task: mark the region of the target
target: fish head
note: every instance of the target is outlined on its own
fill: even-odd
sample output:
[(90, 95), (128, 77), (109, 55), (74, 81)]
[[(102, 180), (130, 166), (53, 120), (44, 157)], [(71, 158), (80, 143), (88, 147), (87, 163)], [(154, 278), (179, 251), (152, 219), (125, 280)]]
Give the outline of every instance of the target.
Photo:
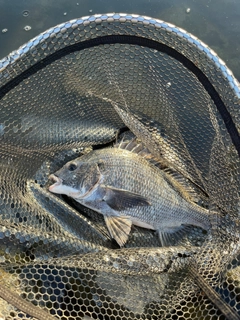
[(98, 163), (91, 163), (83, 162), (78, 160), (74, 160), (67, 163), (59, 170), (53, 174), (48, 177), (55, 182), (49, 187), (49, 191), (60, 194), (64, 194), (73, 198), (77, 198), (77, 199), (86, 197), (91, 191), (99, 182), (101, 178), (101, 174), (99, 168)]

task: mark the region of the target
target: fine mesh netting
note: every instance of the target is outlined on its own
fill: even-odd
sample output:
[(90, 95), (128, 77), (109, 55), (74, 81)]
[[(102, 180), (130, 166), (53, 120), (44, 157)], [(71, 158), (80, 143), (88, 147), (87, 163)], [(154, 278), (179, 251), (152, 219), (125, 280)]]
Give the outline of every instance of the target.
[[(231, 73), (215, 53), (193, 36), (174, 26), (154, 19), (135, 15), (107, 14), (73, 20), (50, 29), (0, 61), (0, 135), (1, 139), (0, 178), (0, 319), (97, 319), (116, 320), (125, 319), (240, 319), (240, 257), (239, 236), (240, 140), (238, 132), (240, 97), (239, 85)], [(67, 162), (92, 150), (110, 147), (128, 134), (137, 136), (155, 158), (162, 159), (163, 168), (180, 173), (199, 190), (199, 206), (207, 208), (217, 216), (210, 232), (192, 226), (174, 246), (162, 247), (155, 231), (134, 226), (125, 247), (121, 249), (110, 236), (102, 216), (65, 196), (50, 193), (48, 177)]]

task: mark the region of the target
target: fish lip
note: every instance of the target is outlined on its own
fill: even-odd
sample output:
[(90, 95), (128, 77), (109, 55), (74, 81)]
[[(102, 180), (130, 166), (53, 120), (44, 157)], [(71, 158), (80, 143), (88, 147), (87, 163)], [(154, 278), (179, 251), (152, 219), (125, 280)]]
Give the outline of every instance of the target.
[(54, 187), (61, 185), (63, 181), (62, 179), (53, 174), (52, 173), (49, 177), (49, 179), (54, 181), (55, 183), (50, 186), (49, 188), (50, 192), (53, 188), (54, 190)]

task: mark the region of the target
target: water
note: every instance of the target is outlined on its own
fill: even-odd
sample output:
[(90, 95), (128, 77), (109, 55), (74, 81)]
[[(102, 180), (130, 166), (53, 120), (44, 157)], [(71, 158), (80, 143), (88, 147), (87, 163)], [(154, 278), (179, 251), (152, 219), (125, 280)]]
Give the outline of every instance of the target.
[[(156, 18), (172, 23), (184, 29), (193, 34), (206, 43), (222, 58), (240, 82), (240, 0), (234, 0), (142, 0), (115, 0), (110, 2), (109, 0), (34, 0), (14, 0), (10, 1), (0, 0), (0, 30), (7, 29), (7, 32), (0, 32), (0, 58), (2, 58), (29, 40), (45, 30), (58, 24), (79, 17), (98, 13), (117, 12), (133, 13), (150, 16)], [(26, 26), (30, 27), (26, 32)]]

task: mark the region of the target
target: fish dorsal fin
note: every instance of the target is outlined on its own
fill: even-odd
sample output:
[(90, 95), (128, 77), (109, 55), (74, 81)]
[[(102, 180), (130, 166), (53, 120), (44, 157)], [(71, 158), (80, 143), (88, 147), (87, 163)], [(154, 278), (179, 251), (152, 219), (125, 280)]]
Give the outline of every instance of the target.
[(147, 153), (150, 153), (146, 147), (143, 144), (140, 139), (137, 138), (137, 137), (130, 133), (125, 133), (120, 141), (115, 144), (113, 148), (117, 148), (130, 151), (136, 153), (138, 153), (144, 150), (145, 148)]
[(105, 190), (105, 194), (103, 198), (104, 201), (113, 209), (117, 211), (121, 211), (126, 209), (128, 208), (132, 208), (136, 206), (147, 206), (151, 205), (149, 201), (144, 197), (136, 193), (131, 192), (127, 190), (115, 188), (110, 186), (102, 185), (100, 186)]
[(164, 175), (166, 179), (175, 190), (186, 200), (192, 202), (199, 203), (200, 200), (204, 197), (206, 201), (206, 196), (200, 188), (189, 180), (189, 179), (185, 177), (180, 173), (173, 169), (168, 167), (163, 170), (165, 175)]
[(130, 218), (126, 216), (106, 216), (108, 215), (104, 216), (104, 217), (107, 227), (112, 238), (116, 240), (120, 247), (124, 246), (124, 245), (128, 239), (129, 234), (131, 230), (132, 222)]
[(127, 132), (128, 133), (125, 133), (120, 141), (114, 145), (114, 148), (116, 148), (130, 151), (137, 154), (146, 159), (152, 164), (155, 166), (159, 167), (161, 169), (165, 169), (167, 166), (167, 161), (162, 158), (160, 159), (152, 155), (152, 154), (149, 150), (142, 142), (142, 141), (131, 133)]

